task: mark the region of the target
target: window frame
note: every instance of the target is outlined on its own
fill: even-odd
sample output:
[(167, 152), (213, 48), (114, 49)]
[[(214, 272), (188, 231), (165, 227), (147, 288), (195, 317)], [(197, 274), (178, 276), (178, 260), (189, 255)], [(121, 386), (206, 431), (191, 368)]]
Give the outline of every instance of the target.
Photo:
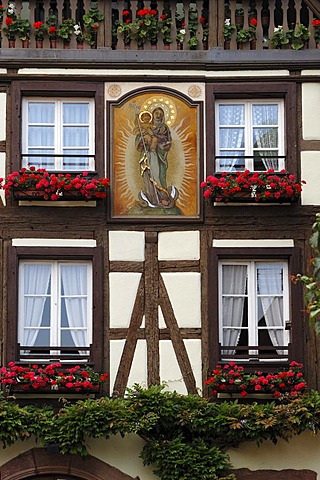
[[(47, 97), (23, 96), (22, 101), (22, 124), (27, 128), (22, 128), (21, 166), (27, 169), (29, 152), (27, 151), (40, 148), (53, 150), (52, 155), (58, 155), (53, 157), (55, 165), (53, 169), (47, 169), (51, 171), (79, 172), (79, 169), (72, 168), (63, 168), (64, 149), (72, 149), (76, 147), (63, 147), (63, 128), (66, 124), (63, 124), (63, 103), (82, 104), (88, 103), (88, 146), (84, 147), (80, 145), (79, 149), (87, 150), (88, 161), (89, 165), (82, 169), (90, 172), (95, 171), (95, 165), (94, 151), (95, 139), (94, 116), (95, 107), (93, 98), (89, 97), (79, 97), (78, 99), (74, 97)], [(44, 103), (50, 103), (54, 104), (55, 120), (52, 126), (54, 127), (54, 145), (46, 147), (28, 146), (28, 133), (31, 122), (29, 122), (28, 105), (33, 102)], [(46, 124), (37, 122), (37, 127)], [(44, 158), (47, 155), (43, 154)]]
[[(223, 333), (224, 329), (237, 328), (244, 331), (246, 330), (248, 335), (248, 346), (255, 345), (259, 346), (259, 331), (276, 329), (284, 332), (285, 341), (280, 345), (285, 346), (289, 346), (289, 332), (285, 330), (286, 321), (289, 320), (289, 308), (290, 298), (289, 283), (288, 264), (287, 259), (241, 259), (227, 260), (223, 258), (219, 260), (218, 267), (218, 288), (219, 304), (218, 308), (219, 316), (219, 344), (223, 337)], [(256, 323), (258, 316), (258, 304), (257, 300), (259, 296), (257, 291), (256, 274), (256, 268), (259, 263), (270, 264), (282, 264), (283, 277), (288, 280), (283, 282), (283, 289), (282, 294), (278, 296), (283, 298), (283, 323), (282, 327), (259, 327)], [(241, 296), (247, 299), (247, 317), (248, 323), (247, 327), (242, 325), (238, 327), (234, 327), (223, 322), (222, 310), (223, 308), (223, 297), (229, 295), (223, 293), (222, 289), (223, 281), (223, 267), (227, 265), (241, 265), (247, 267), (247, 293)], [(259, 355), (254, 350), (249, 353)], [(232, 297), (236, 295), (230, 293)], [(225, 357), (229, 357), (226, 353)]]
[[(93, 365), (95, 370), (102, 371), (103, 367), (103, 347), (104, 345), (103, 332), (103, 254), (102, 247), (87, 248), (67, 247), (18, 247), (10, 246), (8, 252), (8, 304), (9, 306), (7, 316), (6, 349), (6, 361), (17, 361), (18, 357), (18, 330), (19, 326), (18, 315), (19, 289), (19, 264), (21, 260), (42, 261), (42, 260), (55, 261), (72, 261), (76, 262), (81, 260), (90, 261), (92, 264), (92, 339), (91, 356), (89, 360)], [(78, 362), (81, 363), (81, 357)]]
[[(261, 99), (258, 98), (254, 99), (217, 99), (215, 102), (215, 116), (216, 120), (215, 129), (215, 142), (216, 146), (215, 157), (215, 170), (217, 173), (225, 171), (219, 167), (219, 163), (222, 159), (220, 154), (222, 150), (228, 151), (227, 147), (220, 147), (220, 131), (227, 126), (220, 126), (219, 111), (220, 105), (226, 105), (231, 104), (244, 106), (244, 125), (236, 126), (244, 129), (244, 148), (240, 148), (243, 153), (243, 157), (239, 156), (239, 158), (244, 158), (245, 165), (244, 169), (247, 169), (251, 171), (267, 171), (265, 170), (254, 170), (254, 150), (259, 150), (254, 148), (252, 141), (254, 128), (252, 110), (253, 105), (268, 105), (277, 104), (278, 108), (278, 121), (277, 125), (278, 139), (278, 147), (271, 150), (278, 150), (279, 168), (275, 171), (279, 172), (285, 168), (285, 159), (280, 157), (284, 157), (286, 141), (284, 127), (284, 100), (279, 98)], [(227, 170), (231, 172), (235, 172), (238, 170)], [(237, 149), (237, 147), (230, 149), (233, 151)], [(232, 126), (228, 128), (234, 128)]]
[[(12, 102), (11, 131), (18, 133), (11, 136), (11, 161), (10, 170), (19, 171), (22, 166), (22, 148), (23, 144), (22, 139), (22, 107), (23, 99), (27, 97), (31, 97), (45, 100), (58, 98), (65, 99), (93, 99), (94, 105), (94, 141), (93, 145), (94, 163), (94, 170), (90, 171), (91, 174), (96, 174), (100, 176), (105, 176), (105, 167), (104, 163), (105, 153), (105, 143), (104, 86), (103, 82), (77, 82), (65, 80), (65, 82), (53, 81), (22, 81), (14, 80), (12, 83)], [(76, 169), (70, 172), (82, 173)], [(63, 171), (68, 173), (68, 170)]]
[(25, 326), (23, 315), (26, 295), (25, 291), (24, 274), (24, 268), (28, 265), (50, 265), (50, 283), (51, 285), (50, 292), (42, 295), (50, 299), (50, 321), (49, 325), (44, 327), (41, 324), (38, 328), (40, 334), (41, 330), (49, 330), (49, 340), (48, 344), (42, 344), (41, 346), (48, 346), (50, 350), (55, 350), (50, 347), (63, 346), (59, 340), (63, 331), (72, 330), (71, 326), (65, 327), (62, 324), (62, 300), (63, 296), (61, 293), (61, 266), (66, 265), (74, 266), (77, 265), (86, 265), (86, 283), (87, 287), (86, 298), (86, 324), (84, 328), (88, 339), (88, 343), (79, 345), (89, 347), (92, 343), (92, 299), (93, 295), (92, 286), (92, 262), (89, 260), (80, 260), (76, 261), (64, 260), (48, 260), (20, 259), (19, 263), (18, 312), (18, 342), (22, 345), (27, 345), (23, 341), (25, 329), (30, 328)]
[[(301, 271), (300, 250), (298, 247), (263, 248), (257, 247), (250, 248), (240, 247), (228, 248), (230, 247), (212, 247), (209, 251), (208, 299), (209, 315), (209, 372), (219, 363), (223, 363), (220, 352), (219, 337), (220, 328), (219, 321), (219, 287), (218, 283), (219, 275), (219, 262), (228, 260), (239, 261), (243, 260), (282, 261), (286, 261), (288, 265), (288, 271), (289, 277), (296, 274)], [(284, 361), (258, 361), (260, 362), (235, 360), (238, 363), (253, 369), (258, 368), (261, 370), (269, 371), (275, 368), (282, 368), (293, 360), (303, 362), (304, 353), (303, 344), (304, 331), (302, 318), (303, 314), (303, 293), (301, 285), (296, 285), (289, 281), (289, 317), (290, 335), (288, 357), (288, 362)]]
[[(284, 132), (285, 138), (284, 143), (285, 169), (291, 173), (299, 174), (299, 169), (298, 154), (296, 146), (297, 118), (297, 109), (296, 104), (297, 88), (294, 82), (257, 82), (250, 79), (246, 79), (245, 83), (234, 83), (230, 82), (218, 83), (213, 83), (207, 86), (206, 95), (206, 113), (207, 123), (206, 170), (208, 174), (216, 172), (215, 168), (216, 160), (216, 137), (215, 133), (216, 119), (216, 101), (225, 100), (246, 100), (250, 101), (261, 100), (271, 100), (282, 99), (284, 102)], [(210, 131), (214, 134), (208, 135)]]

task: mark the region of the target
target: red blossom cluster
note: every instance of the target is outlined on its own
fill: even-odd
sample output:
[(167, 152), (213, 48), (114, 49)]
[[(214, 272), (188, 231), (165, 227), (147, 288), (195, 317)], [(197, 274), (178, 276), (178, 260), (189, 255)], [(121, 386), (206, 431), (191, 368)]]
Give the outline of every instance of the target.
[(258, 23), (257, 19), (256, 18), (252, 18), (250, 21), (249, 25), (252, 27), (255, 27), (253, 28), (257, 27)]
[(213, 202), (227, 202), (234, 199), (240, 193), (245, 193), (255, 201), (270, 199), (280, 200), (283, 199), (293, 199), (298, 197), (302, 190), (302, 184), (306, 183), (303, 179), (300, 183), (293, 174), (289, 174), (283, 169), (279, 174), (275, 174), (273, 169), (270, 169), (266, 172), (251, 172), (248, 170), (241, 172), (232, 173), (224, 172), (217, 176), (208, 176), (205, 182), (201, 182), (201, 188), (205, 189), (203, 194), (205, 198), (209, 199)]
[(152, 16), (156, 16), (157, 14), (157, 10), (151, 9), (141, 9), (137, 12), (137, 16), (141, 17), (145, 17), (149, 15)]
[(272, 393), (275, 398), (284, 397), (295, 397), (299, 396), (305, 392), (307, 385), (303, 377), (302, 369), (303, 365), (294, 361), (290, 363), (288, 370), (282, 370), (277, 373), (262, 373), (260, 370), (253, 373), (245, 373), (244, 367), (231, 362), (224, 365), (217, 365), (213, 371), (211, 377), (205, 382), (210, 387), (212, 396), (217, 396), (218, 393), (237, 393), (244, 397), (251, 393)]
[(7, 196), (16, 190), (26, 190), (32, 188), (44, 192), (44, 199), (55, 201), (63, 197), (64, 193), (72, 190), (76, 190), (88, 200), (91, 199), (106, 198), (110, 182), (108, 178), (101, 178), (95, 179), (88, 177), (88, 172), (84, 172), (75, 176), (68, 173), (50, 173), (45, 169), (37, 169), (32, 166), (27, 169), (23, 167), (20, 172), (14, 172), (8, 175), (6, 179), (0, 178), (1, 187)]
[(24, 390), (39, 390), (43, 389), (72, 391), (93, 390), (99, 390), (99, 386), (108, 379), (109, 375), (105, 373), (101, 374), (95, 372), (89, 367), (83, 368), (78, 365), (67, 369), (63, 369), (61, 363), (53, 363), (45, 366), (31, 365), (27, 366), (17, 365), (13, 362), (10, 362), (7, 367), (0, 367), (0, 383), (7, 386), (18, 385)]
[(312, 21), (313, 28), (314, 27), (318, 27), (316, 28), (320, 27), (320, 20), (316, 19)]
[(34, 29), (37, 29), (38, 30), (42, 28), (44, 24), (43, 23), (42, 21), (36, 21), (38, 22), (34, 22), (33, 25)]

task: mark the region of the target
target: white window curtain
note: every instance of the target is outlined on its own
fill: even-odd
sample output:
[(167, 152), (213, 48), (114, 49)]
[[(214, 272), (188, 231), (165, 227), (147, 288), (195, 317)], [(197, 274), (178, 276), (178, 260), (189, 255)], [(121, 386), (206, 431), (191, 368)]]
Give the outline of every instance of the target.
[[(266, 295), (260, 297), (263, 313), (268, 330), (269, 336), (273, 346), (277, 347), (278, 346), (284, 345), (284, 337), (283, 300), (283, 294), (282, 290), (283, 276), (283, 269), (282, 265), (263, 264), (263, 265), (257, 267), (257, 286), (259, 295)], [(284, 350), (277, 350), (277, 354), (284, 354)]]
[(23, 313), (24, 317), (23, 342), (24, 346), (35, 346), (36, 341), (43, 318), (43, 313), (46, 300), (48, 297), (48, 289), (51, 276), (51, 265), (24, 264), (24, 306)]
[(244, 137), (245, 133), (244, 126), (245, 121), (244, 114), (244, 105), (219, 105), (219, 143), (220, 155), (224, 155), (227, 157), (232, 155), (234, 158), (219, 159), (220, 171), (233, 171), (237, 161), (237, 156), (245, 155), (243, 151), (232, 151), (232, 149), (237, 149), (244, 148)]
[[(222, 284), (223, 306), (222, 310), (223, 328), (223, 346), (237, 346), (239, 341), (241, 330), (239, 327), (241, 327), (243, 323), (243, 314), (247, 280), (247, 265), (222, 265)], [(222, 352), (223, 355), (234, 354), (236, 350), (227, 350)]]
[[(262, 157), (261, 159), (266, 170), (273, 168), (275, 171), (279, 170), (278, 149), (278, 141), (279, 143), (278, 134), (278, 105), (274, 104), (269, 105), (265, 104), (255, 104), (252, 111), (253, 121), (253, 146), (254, 150), (257, 148), (261, 150), (255, 151), (255, 153)], [(268, 158), (262, 155), (269, 155), (274, 154), (276, 158)]]
[[(90, 152), (90, 141), (90, 122), (91, 102), (75, 102), (60, 100), (44, 101), (40, 101), (28, 99), (25, 104), (27, 108), (24, 112), (27, 116), (28, 129), (23, 138), (23, 152), (30, 156), (23, 157), (23, 166), (27, 167), (28, 163), (36, 166), (50, 169), (67, 170), (87, 170), (89, 167), (90, 157), (66, 157), (62, 158), (61, 155), (88, 155)], [(54, 156), (46, 157), (45, 153), (53, 154), (57, 154), (56, 159)], [(43, 154), (42, 157), (32, 157), (32, 154)]]
[(86, 265), (61, 265), (61, 274), (62, 290), (64, 293), (64, 297), (69, 328), (75, 346), (83, 347), (88, 345), (87, 334), (87, 269)]

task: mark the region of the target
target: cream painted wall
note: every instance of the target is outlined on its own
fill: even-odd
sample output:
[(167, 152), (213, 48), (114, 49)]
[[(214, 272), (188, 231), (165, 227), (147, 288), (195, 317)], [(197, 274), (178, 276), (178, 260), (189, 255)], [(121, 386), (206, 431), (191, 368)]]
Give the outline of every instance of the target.
[(320, 83), (319, 82), (315, 83), (302, 83), (302, 124), (303, 140), (320, 140), (320, 126), (319, 117), (318, 113), (319, 109), (315, 107), (320, 105)]
[(320, 151), (302, 151), (301, 154), (301, 178), (307, 182), (302, 191), (301, 200), (302, 205), (320, 205), (320, 191), (319, 187), (320, 169)]
[(303, 434), (293, 437), (289, 443), (281, 440), (276, 445), (269, 441), (265, 442), (259, 447), (254, 443), (243, 443), (238, 448), (229, 450), (228, 453), (230, 456), (231, 462), (234, 468), (248, 468), (252, 470), (267, 469), (279, 470), (292, 468), (293, 469), (309, 469), (317, 472), (319, 478), (320, 473), (320, 435), (315, 435), (311, 432), (304, 432)]
[[(308, 469), (316, 472), (320, 477), (320, 435), (315, 435), (310, 432), (305, 432), (298, 436), (293, 437), (288, 443), (281, 440), (276, 445), (268, 441), (258, 447), (254, 442), (243, 443), (237, 448), (228, 450), (233, 468), (247, 468), (251, 470), (270, 469), (274, 470), (293, 469)], [(139, 476), (141, 480), (155, 480), (159, 478), (152, 473), (152, 467), (144, 467), (139, 456), (144, 444), (143, 440), (139, 436), (132, 434), (123, 438), (119, 435), (114, 436), (107, 440), (103, 439), (88, 439), (87, 444), (89, 454), (133, 477)], [(39, 446), (33, 439), (23, 442), (18, 442), (14, 445), (5, 449), (0, 448), (0, 465), (4, 464), (13, 458), (28, 450)]]

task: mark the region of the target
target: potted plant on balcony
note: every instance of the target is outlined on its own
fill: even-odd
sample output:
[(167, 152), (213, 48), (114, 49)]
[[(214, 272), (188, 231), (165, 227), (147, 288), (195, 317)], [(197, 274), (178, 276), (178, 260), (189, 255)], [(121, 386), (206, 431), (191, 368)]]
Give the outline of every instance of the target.
[(73, 27), (74, 34), (76, 38), (77, 48), (79, 49), (83, 49), (84, 40), (83, 35), (82, 29), (80, 24), (75, 24)]
[(16, 30), (18, 38), (21, 40), (23, 49), (24, 48), (28, 48), (29, 46), (30, 35), (31, 25), (29, 20), (27, 19), (23, 19), (19, 17), (17, 17), (16, 22)]
[(60, 25), (59, 26), (57, 32), (57, 36), (63, 40), (64, 48), (66, 49), (70, 48), (70, 46), (71, 38), (74, 33), (75, 20), (71, 19), (64, 19)]
[(231, 37), (236, 29), (236, 25), (231, 23), (231, 22), (230, 18), (226, 18), (224, 22), (223, 34), (224, 38), (224, 49), (229, 50), (230, 48)]
[(3, 19), (4, 15), (4, 7), (1, 3), (0, 8), (0, 28), (2, 28)]
[(4, 34), (7, 36), (8, 40), (9, 48), (13, 48), (15, 47), (15, 43), (17, 31), (17, 26), (16, 19), (17, 21), (15, 6), (13, 3), (9, 3), (7, 8), (6, 11), (6, 15), (5, 26), (3, 29)]
[(294, 31), (292, 32), (291, 41), (291, 48), (294, 50), (299, 50), (305, 48), (307, 48), (308, 44), (311, 34), (310, 30), (305, 26), (302, 24), (298, 24)]
[(118, 20), (117, 25), (117, 31), (118, 33), (123, 35), (124, 48), (126, 49), (130, 49), (131, 39), (132, 41), (132, 35), (133, 25), (130, 12), (129, 10), (123, 10), (122, 13), (122, 20)]
[(104, 20), (104, 15), (99, 11), (96, 1), (83, 17), (84, 30), (83, 37), (88, 44), (93, 48), (97, 48), (97, 35), (99, 27), (100, 22)]
[(7, 195), (13, 194), (14, 198), (21, 200), (49, 200), (53, 201), (66, 200), (94, 200), (106, 198), (110, 183), (108, 178), (101, 178), (95, 179), (88, 176), (88, 172), (84, 172), (75, 176), (68, 173), (50, 173), (45, 169), (37, 169), (32, 166), (28, 169), (22, 168), (20, 172), (14, 172), (8, 175), (6, 179), (0, 179), (1, 187)]
[(199, 19), (200, 22), (202, 26), (202, 37), (203, 49), (206, 50), (208, 49), (208, 45), (209, 29), (208, 19), (207, 14), (207, 10)]
[(252, 18), (249, 23), (249, 28), (250, 40), (249, 38), (250, 44), (250, 48), (251, 50), (255, 50), (256, 48), (256, 30), (258, 23), (256, 18)]
[(41, 21), (37, 21), (33, 23), (34, 33), (36, 41), (36, 48), (42, 48), (43, 46), (44, 35), (46, 30), (45, 31), (45, 26), (43, 22)]
[(230, 362), (223, 365), (217, 365), (206, 383), (209, 387), (211, 395), (216, 396), (219, 394), (228, 394), (231, 396), (236, 396), (245, 397), (249, 394), (270, 394), (275, 398), (282, 399), (291, 399), (300, 396), (306, 391), (307, 385), (303, 377), (303, 364), (293, 361), (290, 364), (288, 369), (282, 369), (276, 373), (271, 372), (263, 373), (260, 371), (252, 372), (246, 372), (244, 367), (236, 364), (235, 362)]
[(7, 366), (0, 368), (0, 384), (5, 386), (8, 392), (16, 391), (29, 392), (45, 392), (50, 393), (63, 392), (67, 393), (80, 392), (98, 392), (101, 384), (107, 380), (109, 376), (107, 373), (101, 374), (93, 371), (91, 367), (83, 367), (76, 365), (71, 368), (63, 368), (62, 363), (54, 363), (44, 366), (38, 366), (37, 364), (27, 365), (16, 365), (15, 362), (10, 362)]
[(276, 203), (287, 202), (291, 203), (297, 201), (302, 190), (302, 186), (306, 181), (297, 181), (296, 176), (289, 174), (283, 169), (279, 174), (274, 173), (274, 169), (270, 169), (266, 172), (261, 173), (246, 171), (233, 173), (225, 172), (218, 176), (211, 176), (207, 177), (206, 181), (201, 183), (201, 187), (204, 188), (204, 197), (210, 200), (211, 203), (218, 202), (222, 202), (226, 203), (243, 201), (248, 202), (271, 202)]
[(315, 18), (312, 22), (313, 29), (314, 29), (313, 33), (314, 35), (314, 39), (316, 43), (317, 48), (320, 49), (320, 20), (316, 19)]
[(159, 27), (163, 42), (164, 46), (164, 49), (170, 49), (170, 45), (172, 42), (171, 30), (173, 21), (169, 14), (170, 13), (165, 13), (160, 16), (159, 25)]
[(278, 26), (274, 28), (274, 31), (271, 39), (271, 43), (273, 47), (279, 49), (283, 46), (289, 44), (291, 39), (291, 31), (287, 32), (285, 32), (282, 26)]
[(46, 20), (46, 30), (48, 34), (50, 43), (50, 48), (56, 48), (57, 44), (57, 29), (58, 19), (56, 15), (51, 12), (50, 13)]
[(189, 38), (187, 42), (188, 46), (192, 50), (198, 49), (197, 48), (199, 41), (197, 37), (198, 25), (198, 16), (197, 9), (193, 7), (190, 6), (188, 14), (188, 20)]
[(186, 33), (186, 26), (185, 22), (181, 22), (181, 24), (179, 28), (177, 28), (176, 39), (177, 44), (177, 48), (178, 50), (182, 50)]
[(149, 40), (151, 44), (151, 47), (155, 49), (157, 44), (158, 38), (158, 14), (157, 10), (153, 9), (140, 9), (137, 13), (137, 17), (133, 24), (133, 38), (137, 41), (138, 48), (143, 49), (146, 41)]
[(252, 34), (249, 29), (241, 29), (237, 31), (237, 35), (236, 39), (238, 48), (238, 50), (242, 50), (245, 43), (249, 42), (252, 38)]

